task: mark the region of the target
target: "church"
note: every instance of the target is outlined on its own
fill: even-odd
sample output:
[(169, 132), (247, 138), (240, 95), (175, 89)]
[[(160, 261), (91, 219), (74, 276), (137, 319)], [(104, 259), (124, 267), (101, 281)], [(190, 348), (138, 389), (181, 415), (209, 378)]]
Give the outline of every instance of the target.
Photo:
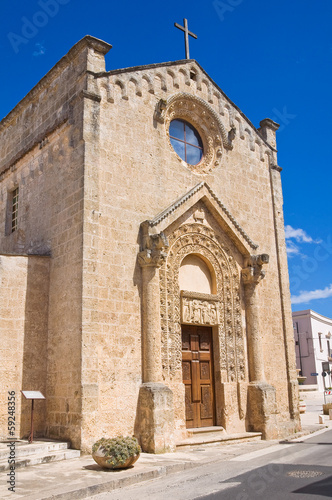
[(194, 59), (105, 71), (105, 56), (112, 46), (89, 35), (80, 40), (39, 82), (0, 123), (0, 385), (1, 389), (0, 432), (2, 439), (8, 438), (8, 391), (16, 394), (16, 438), (28, 435), (30, 423), (30, 402), (21, 397), (21, 390), (42, 392), (46, 399), (35, 402), (34, 435), (70, 441), (74, 448), (89, 452), (92, 444), (103, 436), (136, 435), (144, 451), (158, 453), (174, 450), (177, 444), (201, 428), (222, 428), (227, 435), (257, 432), (265, 439), (281, 438), (299, 430), (298, 389), (284, 230), (281, 176), (277, 160), (276, 135), (278, 124), (266, 117), (257, 129)]

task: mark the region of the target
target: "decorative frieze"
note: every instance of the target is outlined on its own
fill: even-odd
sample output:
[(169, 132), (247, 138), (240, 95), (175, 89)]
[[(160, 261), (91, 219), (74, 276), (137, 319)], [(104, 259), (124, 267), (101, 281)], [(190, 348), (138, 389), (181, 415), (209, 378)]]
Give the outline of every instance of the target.
[(181, 317), (182, 323), (202, 325), (208, 325), (210, 326), (219, 324), (219, 301), (218, 296), (214, 295), (194, 293), (195, 292), (181, 291)]

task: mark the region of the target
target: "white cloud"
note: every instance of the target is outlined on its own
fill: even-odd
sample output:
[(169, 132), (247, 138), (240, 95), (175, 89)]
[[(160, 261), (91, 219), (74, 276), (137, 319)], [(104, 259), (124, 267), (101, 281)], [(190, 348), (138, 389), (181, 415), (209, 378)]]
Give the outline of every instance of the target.
[(288, 240), (287, 242), (286, 240), (286, 246), (287, 254), (290, 258), (291, 257), (295, 255), (299, 255), (300, 254), (300, 250), (298, 246), (292, 241)]
[(36, 43), (35, 45), (36, 49), (33, 53), (33, 56), (36, 57), (41, 56), (45, 54), (46, 50), (43, 44), (41, 43)]
[(293, 227), (289, 225), (285, 225), (285, 235), (286, 239), (289, 239), (294, 238), (297, 242), (312, 243), (319, 243), (318, 241), (316, 242), (302, 229), (298, 228), (298, 229), (291, 228)]
[(308, 303), (313, 300), (327, 298), (332, 296), (332, 284), (329, 285), (329, 286), (322, 290), (318, 289), (319, 290), (309, 291), (301, 291), (299, 295), (297, 296), (292, 296), (291, 299), (292, 304), (295, 304)]

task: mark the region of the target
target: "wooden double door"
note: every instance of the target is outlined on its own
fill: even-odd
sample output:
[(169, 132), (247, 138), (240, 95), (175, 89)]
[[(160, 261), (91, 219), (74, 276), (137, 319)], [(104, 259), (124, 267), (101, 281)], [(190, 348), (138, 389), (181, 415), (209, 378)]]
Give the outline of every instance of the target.
[(185, 385), (185, 394), (186, 424), (187, 428), (205, 427), (215, 425), (215, 412), (213, 370), (212, 333), (212, 328), (202, 326), (186, 325), (182, 325), (182, 359), (183, 381)]

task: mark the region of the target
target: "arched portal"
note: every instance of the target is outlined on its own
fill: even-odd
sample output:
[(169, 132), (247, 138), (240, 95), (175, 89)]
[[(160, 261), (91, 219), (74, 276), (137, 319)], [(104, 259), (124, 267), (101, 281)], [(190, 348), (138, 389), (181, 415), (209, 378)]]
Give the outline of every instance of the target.
[[(230, 414), (227, 402), (228, 397), (238, 399), (237, 419), (244, 420), (246, 398), (238, 388), (238, 384), (247, 380), (244, 333), (242, 327), (240, 288), (240, 272), (230, 249), (224, 246), (214, 231), (206, 225), (198, 223), (189, 223), (183, 225), (167, 236), (169, 243), (169, 250), (165, 261), (160, 269), (160, 282), (163, 378), (172, 389), (174, 397), (175, 418), (179, 424), (186, 421), (186, 398), (189, 390), (183, 382), (183, 363), (183, 352), (190, 343), (199, 342), (204, 349), (211, 349), (211, 365), (203, 363), (200, 375), (209, 376), (208, 371), (212, 369), (214, 393), (207, 389), (202, 389), (214, 397), (215, 411), (211, 423), (202, 424), (202, 417), (200, 425), (221, 425), (225, 427)], [(232, 395), (225, 393), (229, 390), (228, 383), (231, 387)], [(187, 363), (185, 370), (193, 370)], [(201, 385), (196, 391), (202, 393)]]
[(211, 266), (206, 263), (201, 256), (189, 254), (182, 260), (179, 271), (179, 285), (182, 301), (182, 321), (181, 325), (182, 345), (182, 372), (185, 389), (185, 404), (186, 428), (214, 426), (215, 422), (215, 390), (213, 352), (213, 344), (212, 325), (217, 325), (217, 304), (212, 298), (212, 293), (215, 288), (215, 281), (211, 272)]

